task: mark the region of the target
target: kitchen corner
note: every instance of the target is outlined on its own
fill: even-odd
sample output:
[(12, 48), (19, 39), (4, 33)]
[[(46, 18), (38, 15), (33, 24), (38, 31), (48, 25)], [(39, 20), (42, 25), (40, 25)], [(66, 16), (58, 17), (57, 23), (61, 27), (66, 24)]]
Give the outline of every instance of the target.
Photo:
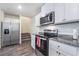
[[(57, 3), (56, 4), (50, 3), (52, 4), (46, 3), (48, 4), (44, 4), (41, 9), (40, 13), (39, 13), (34, 17), (32, 18), (36, 21), (34, 23), (36, 30), (35, 28), (35, 33), (36, 31), (38, 36), (40, 32), (43, 33), (39, 35), (42, 36), (40, 35), (47, 37), (48, 37), (49, 43), (49, 50), (48, 48), (49, 52), (48, 55), (51, 56), (78, 56), (79, 54), (79, 21), (77, 16), (78, 14), (77, 15), (77, 10), (79, 7), (77, 7), (79, 5), (77, 4), (73, 4), (75, 3), (69, 4), (68, 4), (64, 3), (66, 4), (60, 3), (61, 4)], [(73, 7), (72, 11), (69, 10), (72, 10), (68, 7), (72, 7), (70, 6), (76, 7), (75, 10)], [(57, 36), (53, 36), (56, 34), (57, 32)], [(58, 30), (56, 33), (55, 30)], [(47, 31), (47, 32), (45, 31), (46, 29)], [(75, 14), (76, 16), (73, 15)]]

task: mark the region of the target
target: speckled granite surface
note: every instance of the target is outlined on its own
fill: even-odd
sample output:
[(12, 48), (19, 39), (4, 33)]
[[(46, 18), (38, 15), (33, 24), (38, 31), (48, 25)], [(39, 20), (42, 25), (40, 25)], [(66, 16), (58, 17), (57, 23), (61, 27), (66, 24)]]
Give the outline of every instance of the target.
[(52, 40), (62, 43), (67, 44), (72, 46), (79, 47), (79, 42), (78, 41), (79, 39), (75, 40), (73, 38), (71, 35), (60, 35), (57, 37), (50, 38), (50, 40)]

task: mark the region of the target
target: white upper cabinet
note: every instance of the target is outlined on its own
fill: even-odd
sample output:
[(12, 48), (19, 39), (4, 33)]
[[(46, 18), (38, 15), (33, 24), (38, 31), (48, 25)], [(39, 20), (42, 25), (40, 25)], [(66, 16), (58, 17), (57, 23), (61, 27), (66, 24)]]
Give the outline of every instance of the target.
[(64, 15), (65, 11), (65, 4), (63, 3), (56, 3), (55, 6), (55, 23), (58, 23), (64, 21), (65, 17), (65, 13)]
[(75, 20), (79, 19), (79, 8), (78, 3), (66, 3), (65, 6), (65, 18), (67, 21), (71, 20)]
[(43, 5), (41, 9), (42, 15), (41, 13), (42, 17), (43, 17), (52, 11), (54, 11), (54, 3), (47, 3)]
[(58, 23), (68, 21), (74, 21), (79, 19), (79, 15), (78, 17), (79, 13), (79, 4), (77, 3), (56, 3), (55, 6), (55, 23)]
[(40, 21), (41, 13), (40, 13), (36, 15), (35, 18), (35, 26), (40, 26)]
[(41, 9), (41, 15), (42, 17), (46, 16), (49, 12), (54, 11), (55, 11), (55, 23), (60, 23), (68, 21), (75, 21), (79, 19), (79, 4), (77, 3), (47, 3), (43, 5)]

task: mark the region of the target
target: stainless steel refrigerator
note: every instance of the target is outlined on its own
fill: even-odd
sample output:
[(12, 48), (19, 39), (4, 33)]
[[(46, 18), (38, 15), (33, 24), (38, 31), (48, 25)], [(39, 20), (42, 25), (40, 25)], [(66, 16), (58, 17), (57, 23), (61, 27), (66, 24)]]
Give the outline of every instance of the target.
[(2, 31), (1, 35), (2, 33), (1, 37), (2, 35), (1, 43), (2, 48), (3, 47), (16, 44), (19, 44), (20, 34), (20, 23), (15, 20), (5, 20), (3, 21), (2, 21), (1, 25)]

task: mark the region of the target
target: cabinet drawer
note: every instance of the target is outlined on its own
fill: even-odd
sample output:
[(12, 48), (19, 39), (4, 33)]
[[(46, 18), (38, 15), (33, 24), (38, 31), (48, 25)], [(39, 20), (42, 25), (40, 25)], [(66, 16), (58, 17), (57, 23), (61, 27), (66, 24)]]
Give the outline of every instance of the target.
[(49, 47), (53, 48), (54, 49), (58, 49), (60, 45), (60, 43), (52, 40), (49, 40)]
[(59, 50), (60, 50), (70, 55), (75, 55), (73, 56), (77, 55), (77, 47), (71, 46), (65, 44), (61, 44)]
[(58, 56), (57, 50), (52, 48), (53, 47), (49, 47), (49, 56)]
[(63, 56), (73, 56), (65, 52), (61, 51), (58, 51), (61, 53), (58, 55)]
[(78, 49), (78, 57), (79, 55), (79, 47)]
[(50, 47), (53, 51), (53, 49), (57, 51), (61, 51), (66, 53), (65, 54), (63, 53), (61, 54), (65, 55), (66, 55), (66, 54), (70, 56), (70, 55), (75, 56), (77, 56), (78, 52), (77, 49), (78, 48), (70, 45), (69, 45), (58, 42), (51, 40), (49, 42), (49, 49)]

